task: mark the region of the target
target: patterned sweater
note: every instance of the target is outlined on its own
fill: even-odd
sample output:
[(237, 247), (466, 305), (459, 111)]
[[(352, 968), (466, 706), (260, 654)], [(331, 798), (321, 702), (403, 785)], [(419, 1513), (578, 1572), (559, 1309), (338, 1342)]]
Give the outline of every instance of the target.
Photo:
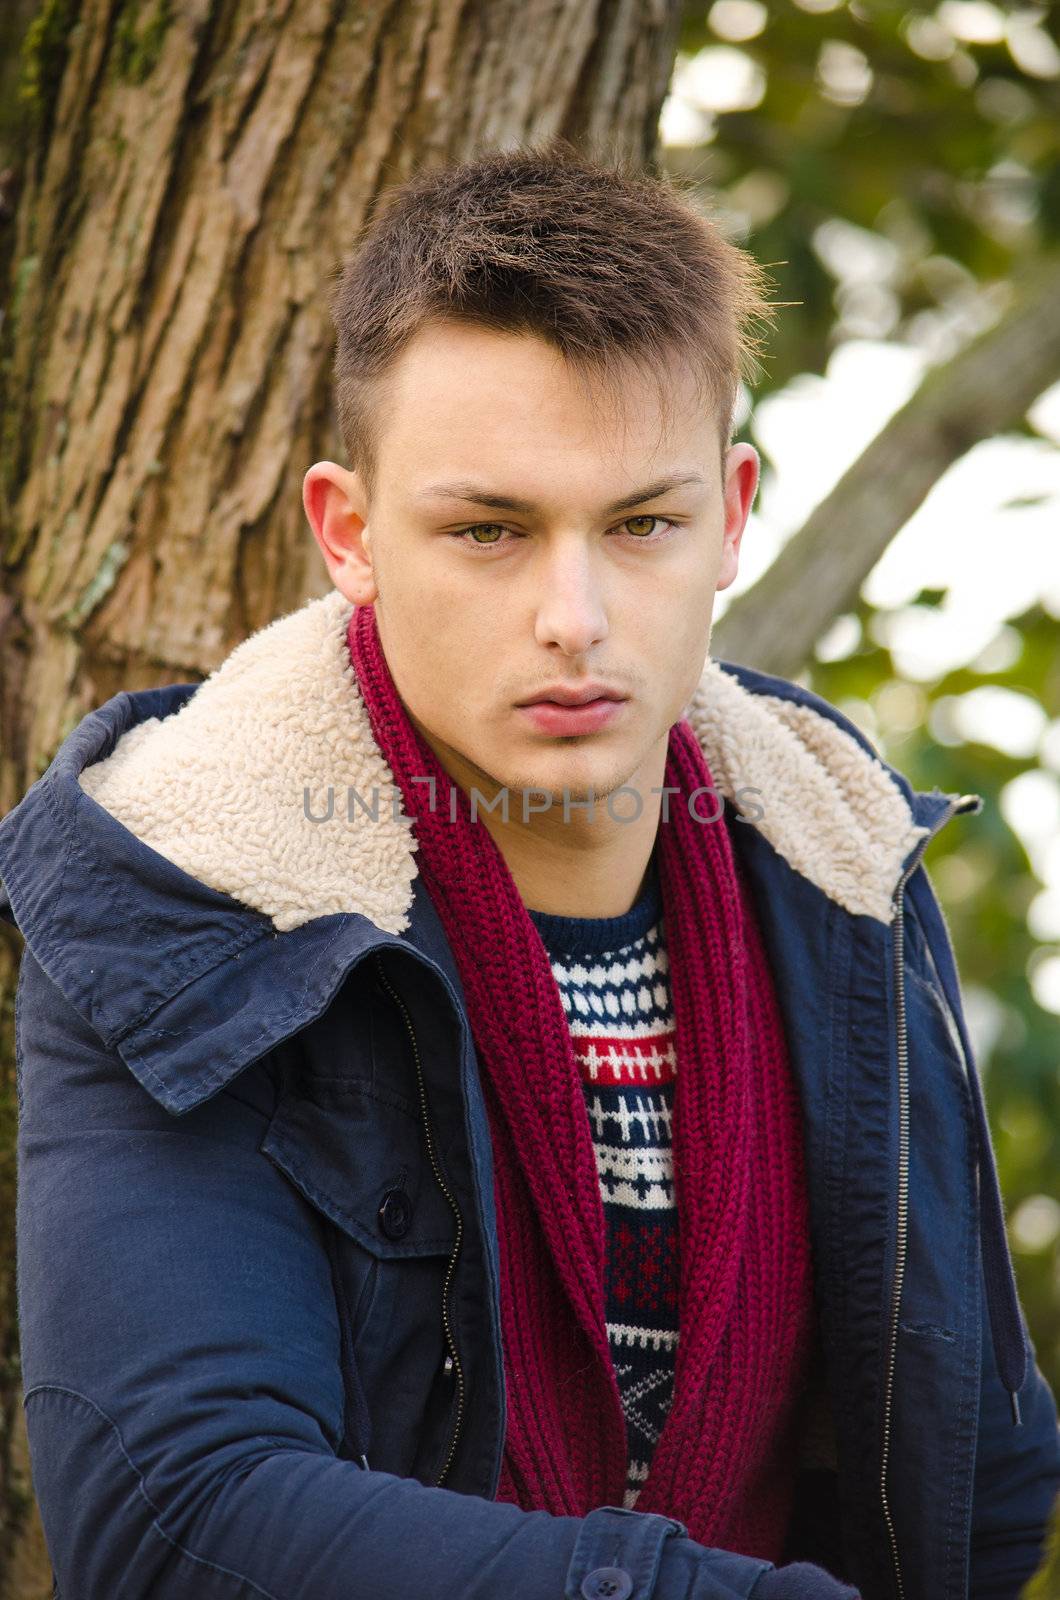
[(600, 919), (557, 916), (531, 910), (530, 915), (543, 939), (561, 994), (583, 1086), (601, 1188), (606, 1234), (605, 1309), (608, 1337), (627, 1425), (628, 1467), (624, 1506), (633, 1508), (670, 1405), (678, 1334), (678, 1233), (671, 1144), (676, 1062), (661, 890), (654, 854), (645, 883), (635, 905), (623, 915)]

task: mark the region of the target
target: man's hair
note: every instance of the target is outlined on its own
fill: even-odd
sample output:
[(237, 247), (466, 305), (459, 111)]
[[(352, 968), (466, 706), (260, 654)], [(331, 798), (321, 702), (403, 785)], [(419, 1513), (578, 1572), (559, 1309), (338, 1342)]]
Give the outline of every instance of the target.
[(723, 453), (731, 440), (740, 381), (756, 381), (762, 348), (753, 326), (771, 321), (775, 311), (763, 296), (769, 278), (755, 258), (725, 237), (697, 200), (687, 197), (676, 179), (646, 173), (627, 158), (603, 161), (587, 156), (559, 136), (540, 144), (518, 146), (427, 169), (383, 191), (352, 252), (334, 273), (329, 302), (336, 330), (335, 397), (342, 443), (370, 498), (374, 491), (379, 431), (385, 420), (386, 377), (406, 344), (430, 323), (460, 322), (509, 333), (538, 335), (559, 351), (590, 399), (598, 389), (618, 401), (632, 364), (656, 379), (662, 411), (671, 410), (674, 358), (695, 379), (698, 402), (715, 408)]

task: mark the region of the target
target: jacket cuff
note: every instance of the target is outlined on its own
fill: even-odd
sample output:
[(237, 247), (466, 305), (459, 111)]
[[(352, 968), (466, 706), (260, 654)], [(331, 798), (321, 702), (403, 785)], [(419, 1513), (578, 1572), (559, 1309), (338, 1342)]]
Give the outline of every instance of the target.
[(687, 1527), (678, 1520), (658, 1514), (611, 1506), (597, 1507), (583, 1519), (572, 1553), (563, 1600), (650, 1600), (654, 1593), (664, 1541), (674, 1535), (687, 1536)]

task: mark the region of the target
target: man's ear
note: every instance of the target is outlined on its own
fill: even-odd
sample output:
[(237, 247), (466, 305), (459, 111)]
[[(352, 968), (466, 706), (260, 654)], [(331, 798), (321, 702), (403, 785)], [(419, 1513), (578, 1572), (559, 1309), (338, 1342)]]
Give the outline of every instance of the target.
[(740, 544), (754, 500), (760, 477), (760, 458), (754, 446), (746, 441), (733, 445), (727, 450), (724, 493), (724, 520), (722, 557), (716, 589), (720, 590), (729, 587), (737, 575)]
[(313, 465), (306, 473), (303, 482), (303, 503), (306, 515), (322, 554), (333, 584), (352, 604), (363, 605), (372, 603), (378, 594), (372, 562), (367, 518), (367, 501), (359, 474), (324, 460)]

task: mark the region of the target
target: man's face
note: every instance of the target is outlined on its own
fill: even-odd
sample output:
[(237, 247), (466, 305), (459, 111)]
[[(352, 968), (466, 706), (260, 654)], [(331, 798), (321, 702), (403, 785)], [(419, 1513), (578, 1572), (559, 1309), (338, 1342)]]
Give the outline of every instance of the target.
[[(592, 406), (556, 351), (543, 340), (446, 322), (424, 329), (406, 349), (392, 375), (377, 459), (377, 488), (369, 508), (358, 475), (322, 462), (306, 475), (305, 506), (337, 589), (357, 604), (374, 603), (384, 653), (402, 702), (450, 776), (486, 796), (503, 786), (602, 799), (619, 786), (660, 784), (669, 727), (681, 717), (701, 675), (708, 650), (714, 595), (736, 576), (739, 542), (758, 484), (758, 456), (749, 444), (730, 447), (722, 476), (717, 419), (694, 406), (690, 381), (674, 375), (674, 420), (664, 432), (654, 385), (631, 366), (620, 413)], [(522, 704), (560, 686), (583, 688), (592, 682), (625, 697), (603, 718), (583, 722), (578, 731)], [(483, 497), (500, 497), (520, 505), (501, 507)], [(664, 480), (674, 486), (641, 497)]]

